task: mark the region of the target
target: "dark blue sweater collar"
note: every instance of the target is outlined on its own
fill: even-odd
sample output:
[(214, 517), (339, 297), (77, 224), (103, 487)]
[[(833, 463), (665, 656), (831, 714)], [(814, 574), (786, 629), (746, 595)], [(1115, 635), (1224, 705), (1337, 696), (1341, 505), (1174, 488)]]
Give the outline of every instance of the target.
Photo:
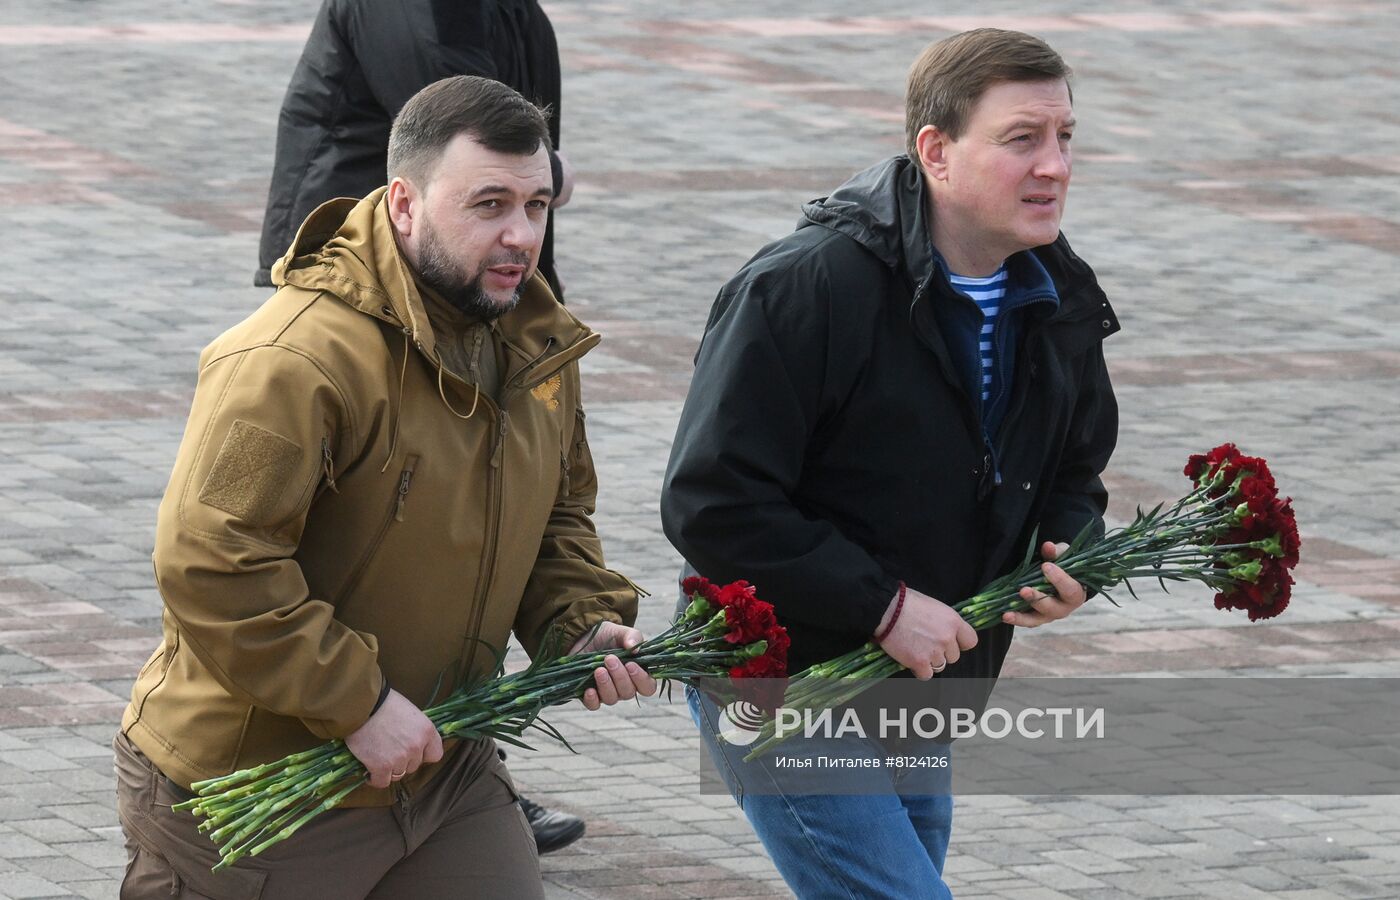
[[(1053, 280), (1048, 271), (1036, 255), (1029, 251), (1023, 251), (1012, 255), (1005, 262), (1008, 275), (1005, 298), (1000, 306), (999, 316), (1032, 302), (1049, 301), (1051, 305), (1048, 312), (1053, 313), (1059, 304), (1059, 296)], [(949, 277), (950, 270), (941, 254), (932, 245), (930, 240), (927, 250), (931, 257), (934, 275), (951, 284)]]

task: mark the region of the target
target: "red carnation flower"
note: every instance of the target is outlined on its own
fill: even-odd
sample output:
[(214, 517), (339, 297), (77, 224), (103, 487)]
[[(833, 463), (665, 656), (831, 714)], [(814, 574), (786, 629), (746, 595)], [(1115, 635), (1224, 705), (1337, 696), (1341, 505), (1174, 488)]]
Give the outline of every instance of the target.
[(1214, 448), (1206, 454), (1192, 454), (1189, 458), (1183, 474), (1196, 481), (1201, 480), (1204, 476), (1214, 471), (1217, 466), (1241, 456), (1240, 452), (1234, 443), (1225, 443)]
[(775, 659), (769, 654), (765, 653), (739, 666), (731, 668), (730, 675), (734, 678), (781, 678), (786, 675), (785, 666), (781, 661)]
[(756, 600), (756, 592), (754, 587), (744, 580), (738, 580), (718, 589), (718, 602), (720, 606), (725, 607), (737, 602)]
[(1294, 583), (1285, 561), (1274, 557), (1262, 557), (1261, 562), (1262, 568), (1259, 578), (1253, 583), (1244, 583), (1217, 594), (1214, 601), (1215, 607), (1222, 610), (1242, 610), (1248, 613), (1250, 622), (1275, 617), (1286, 609), (1291, 598), (1291, 590)]
[(1240, 485), (1239, 496), (1247, 504), (1249, 513), (1241, 524), (1247, 529), (1253, 524), (1253, 520), (1257, 517), (1266, 516), (1272, 504), (1277, 498), (1277, 491), (1271, 478), (1266, 479), (1258, 476), (1252, 476), (1244, 479)]
[(1266, 462), (1263, 458), (1242, 456), (1231, 462), (1232, 471), (1238, 473), (1245, 473), (1247, 480), (1254, 480), (1260, 482), (1269, 491), (1277, 492), (1276, 483)]
[(1290, 568), (1296, 566), (1299, 560), (1300, 540), (1295, 516), (1291, 506), (1291, 497), (1281, 500), (1275, 499), (1271, 504), (1266, 519), (1273, 531), (1280, 535), (1283, 552), (1282, 560), (1285, 567)]
[(699, 576), (692, 576), (682, 580), (682, 590), (688, 596), (693, 596), (697, 594), (716, 606), (720, 605), (720, 590), (707, 579)]
[(1270, 560), (1274, 565), (1267, 565), (1264, 573), (1257, 584), (1244, 586), (1250, 602), (1247, 608), (1250, 622), (1275, 617), (1285, 610), (1289, 603), (1294, 582), (1287, 569), (1275, 560)]
[(1216, 594), (1214, 598), (1214, 605), (1216, 609), (1226, 611), (1247, 608), (1243, 605), (1238, 605), (1234, 598), (1239, 593), (1239, 589), (1234, 587)]
[(781, 674), (786, 674), (788, 652), (790, 648), (790, 640), (784, 627), (775, 624), (763, 638), (767, 643), (767, 648), (763, 656), (770, 660), (772, 666), (777, 668)]
[(724, 639), (730, 643), (747, 645), (763, 639), (777, 625), (772, 605), (753, 596), (751, 590), (747, 592), (739, 591), (730, 594), (727, 603), (721, 600), (724, 605), (728, 629)]

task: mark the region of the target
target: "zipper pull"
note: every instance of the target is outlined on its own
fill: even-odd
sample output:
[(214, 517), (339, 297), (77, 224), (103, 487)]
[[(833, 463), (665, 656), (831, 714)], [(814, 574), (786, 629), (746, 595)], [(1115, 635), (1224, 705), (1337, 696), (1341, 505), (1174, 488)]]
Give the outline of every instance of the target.
[(322, 452), (324, 473), (327, 485), (331, 491), (338, 493), (333, 472), (333, 460), (328, 437), (323, 437), (322, 442)]
[(496, 441), (492, 452), (490, 465), (494, 468), (499, 468), (501, 464), (504, 439), (508, 429), (508, 414), (504, 408), (500, 410)]
[(405, 469), (401, 474), (397, 495), (397, 499), (395, 516), (395, 520), (399, 522), (404, 522), (404, 508), (406, 499), (413, 474), (412, 469)]
[(991, 494), (993, 490), (1001, 485), (1002, 481), (1000, 470), (995, 465), (993, 456), (988, 452), (984, 457), (981, 472), (981, 477), (979, 482), (977, 494), (979, 501), (984, 500)]

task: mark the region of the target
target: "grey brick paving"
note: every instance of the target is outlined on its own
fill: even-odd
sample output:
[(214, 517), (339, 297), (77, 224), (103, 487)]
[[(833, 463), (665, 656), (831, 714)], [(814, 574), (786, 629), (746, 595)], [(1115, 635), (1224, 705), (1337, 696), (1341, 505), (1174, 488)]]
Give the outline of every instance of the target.
[[(1394, 400), (1400, 367), (1400, 69), (1394, 63), (1400, 8), (1384, 3), (1255, 0), (1248, 5), (1193, 2), (862, 3), (858, 19), (834, 2), (666, 4), (582, 1), (550, 5), (564, 55), (564, 145), (581, 176), (574, 203), (559, 215), (559, 260), (574, 309), (606, 336), (587, 363), (589, 426), (603, 487), (598, 519), (612, 562), (655, 592), (640, 618), (649, 631), (665, 624), (676, 562), (656, 522), (659, 484), (694, 348), (714, 291), (762, 242), (791, 228), (799, 202), (830, 190), (847, 173), (899, 148), (903, 70), (927, 40), (980, 23), (1042, 32), (1077, 69), (1078, 163), (1065, 232), (1099, 272), (1125, 326), (1108, 346), (1124, 416), (1112, 474), (1116, 516), (1174, 493), (1182, 456), (1227, 437), (1269, 457), (1296, 503), (1309, 545), (1294, 606), (1276, 628), (1220, 616), (1201, 592), (1184, 589), (1118, 610), (1102, 604), (1019, 641), (1011, 662), (1023, 674), (1396, 675), (1400, 633), (1400, 407)], [(261, 301), (249, 282), (269, 171), (275, 114), (316, 0), (169, 5), (140, 0), (85, 4), (14, 0), (0, 7), (0, 177), (8, 200), (0, 224), (9, 277), (0, 286), (0, 897), (113, 897), (123, 861), (106, 748), (130, 680), (153, 644), (160, 603), (148, 577), (154, 510), (183, 426), (198, 348)], [(977, 797), (961, 798), (948, 879), (961, 898), (1360, 898), (1400, 896), (1400, 801), (1393, 797)], [(695, 742), (683, 705), (652, 701), (600, 717), (565, 709), (551, 719), (576, 739), (579, 756), (551, 746), (511, 756), (518, 779), (538, 797), (589, 818), (590, 838), (543, 861), (550, 898), (785, 896), (770, 862), (728, 799), (697, 794)]]

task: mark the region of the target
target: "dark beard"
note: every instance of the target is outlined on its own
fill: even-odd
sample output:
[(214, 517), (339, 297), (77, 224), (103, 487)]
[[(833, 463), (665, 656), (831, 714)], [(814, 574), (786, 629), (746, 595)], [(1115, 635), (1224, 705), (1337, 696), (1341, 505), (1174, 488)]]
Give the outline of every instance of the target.
[(445, 252), (434, 231), (426, 228), (419, 256), (419, 277), (423, 282), (441, 295), (448, 303), (468, 317), (481, 321), (492, 321), (515, 308), (518, 303), (525, 283), (524, 279), (505, 304), (501, 304), (487, 297), (481, 289), (481, 278), (486, 268), (492, 265), (508, 264), (529, 265), (529, 256), (525, 255), (487, 259), (473, 277), (463, 282), (462, 274)]

